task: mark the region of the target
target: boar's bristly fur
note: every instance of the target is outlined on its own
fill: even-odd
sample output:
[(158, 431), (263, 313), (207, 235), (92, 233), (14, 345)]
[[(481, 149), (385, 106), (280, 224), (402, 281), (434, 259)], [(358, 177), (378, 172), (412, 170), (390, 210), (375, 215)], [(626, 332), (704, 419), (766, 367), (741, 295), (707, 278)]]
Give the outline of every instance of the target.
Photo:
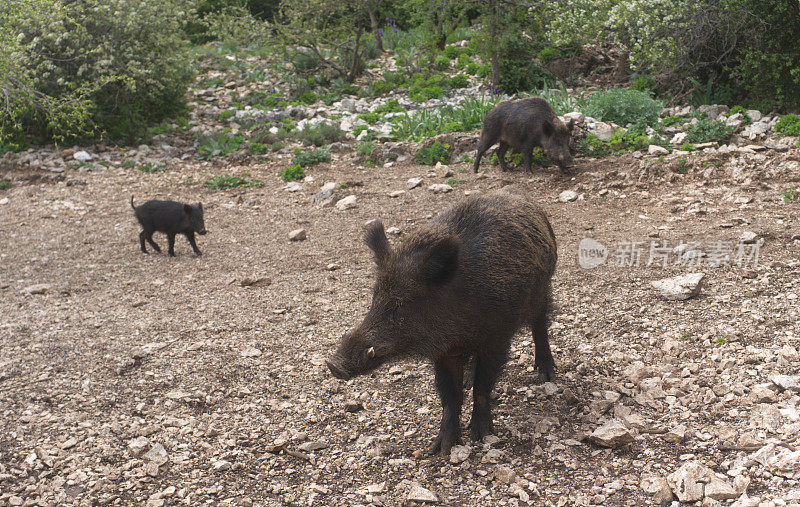
[(199, 256), (201, 252), (197, 246), (195, 239), (195, 233), (202, 235), (207, 233), (204, 222), (203, 204), (199, 203), (195, 205), (182, 203), (174, 201), (150, 200), (136, 207), (132, 195), (130, 203), (133, 209), (137, 220), (142, 228), (139, 236), (141, 252), (148, 253), (145, 244), (146, 240), (157, 252), (161, 252), (160, 248), (153, 239), (153, 232), (162, 232), (167, 235), (168, 243), (168, 255), (175, 257), (174, 248), (175, 237), (178, 233), (185, 235), (195, 254)]
[(462, 405), (464, 364), (472, 357), (475, 362), (473, 389), (474, 405), (469, 435), (477, 440), (492, 432), (490, 405), (491, 391), (506, 361), (511, 338), (525, 324), (532, 326), (535, 348), (535, 362), (543, 381), (554, 378), (554, 366), (547, 335), (548, 314), (551, 304), (551, 279), (557, 260), (555, 236), (545, 214), (524, 196), (507, 191), (500, 191), (489, 195), (471, 198), (446, 211), (425, 227), (409, 236), (396, 248), (391, 248), (380, 220), (370, 225), (365, 238), (377, 264), (377, 276), (370, 309), (359, 326), (345, 334), (338, 349), (328, 362), (332, 374), (342, 380), (370, 372), (386, 362), (408, 356), (426, 357), (433, 362), (437, 389), (443, 405), (442, 427), (430, 451), (447, 453), (460, 439), (459, 417)]
[(510, 146), (523, 154), (525, 170), (532, 173), (532, 151), (534, 147), (541, 147), (544, 151), (559, 167), (562, 172), (568, 174), (573, 163), (569, 147), (571, 132), (574, 126), (573, 119), (565, 125), (557, 116), (550, 105), (543, 99), (535, 97), (512, 101), (501, 102), (486, 114), (474, 164), (474, 171), (477, 173), (482, 156), (490, 147), (499, 142), (497, 153), (503, 172), (508, 170), (505, 159), (506, 152)]

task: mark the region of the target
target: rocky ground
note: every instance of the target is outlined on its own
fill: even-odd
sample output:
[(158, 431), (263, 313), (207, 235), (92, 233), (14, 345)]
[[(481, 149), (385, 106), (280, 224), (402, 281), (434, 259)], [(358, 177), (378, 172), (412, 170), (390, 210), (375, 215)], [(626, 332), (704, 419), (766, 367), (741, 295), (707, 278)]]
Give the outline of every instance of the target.
[[(434, 168), (412, 163), (413, 145), (391, 145), (398, 157), (382, 167), (367, 167), (348, 141), (339, 145), (330, 162), (310, 168), (305, 181), (287, 185), (276, 176), (291, 157), (282, 151), (254, 157), (242, 152), (209, 161), (196, 161), (190, 134), (167, 136), (131, 151), (101, 145), (66, 151), (45, 148), (4, 158), (0, 176), (13, 182), (0, 196), (0, 505), (231, 503), (245, 505), (392, 505), (430, 503), (452, 505), (647, 505), (673, 502), (772, 506), (800, 504), (800, 195), (800, 153), (796, 139), (772, 137), (768, 115), (760, 132), (741, 123), (739, 141), (727, 146), (710, 145), (692, 153), (637, 152), (602, 159), (578, 158), (575, 176), (562, 176), (553, 168), (503, 173), (485, 161), (477, 175), (467, 162)], [(549, 214), (560, 246), (551, 340), (559, 374), (556, 383), (537, 384), (530, 331), (520, 332), (495, 396), (495, 437), (455, 448), (450, 456), (424, 456), (423, 451), (434, 437), (440, 413), (431, 366), (418, 360), (392, 364), (368, 376), (344, 382), (333, 379), (323, 364), (345, 330), (357, 324), (369, 305), (373, 271), (371, 257), (361, 238), (365, 222), (382, 217), (395, 243), (468, 193), (485, 192), (511, 184), (524, 191)], [(177, 258), (138, 251), (138, 228), (128, 203), (131, 196), (203, 202), (209, 235), (198, 238), (203, 257), (195, 257), (182, 237), (176, 241)], [(239, 175), (265, 182), (263, 186), (212, 192), (202, 184), (210, 175)], [(699, 275), (672, 300), (650, 282), (694, 272)], [(166, 171), (148, 174), (135, 169), (145, 163), (166, 165)]]

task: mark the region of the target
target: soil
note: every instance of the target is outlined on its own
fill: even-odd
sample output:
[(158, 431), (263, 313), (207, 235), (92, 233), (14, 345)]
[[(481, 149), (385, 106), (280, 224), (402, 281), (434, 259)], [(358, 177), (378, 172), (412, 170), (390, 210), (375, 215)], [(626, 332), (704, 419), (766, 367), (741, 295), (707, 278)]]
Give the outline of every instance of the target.
[[(72, 166), (56, 178), (28, 178), (0, 196), (0, 268), (0, 504), (215, 503), (286, 505), (403, 505), (417, 484), (433, 493), (442, 505), (649, 505), (655, 500), (639, 486), (645, 476), (665, 477), (690, 459), (726, 475), (739, 460), (770, 441), (796, 445), (798, 394), (777, 389), (770, 380), (776, 373), (797, 377), (800, 340), (800, 203), (783, 196), (792, 185), (800, 189), (799, 150), (791, 149), (748, 167), (748, 179), (733, 180), (723, 165), (707, 176), (706, 158), (696, 157), (686, 175), (675, 172), (676, 163), (627, 155), (599, 160), (579, 158), (574, 176), (562, 176), (553, 168), (504, 173), (485, 162), (476, 176), (468, 163), (450, 165), (453, 176), (408, 161), (374, 169), (347, 152), (307, 171), (315, 180), (290, 193), (276, 175), (289, 161), (272, 154), (239, 162), (175, 162), (163, 173), (147, 174), (117, 165), (92, 171)], [(470, 192), (496, 190), (509, 183), (521, 189), (549, 214), (560, 248), (551, 339), (558, 377), (556, 384), (538, 385), (530, 331), (520, 331), (496, 391), (494, 415), (498, 439), (469, 445), (467, 458), (422, 455), (436, 433), (440, 411), (430, 364), (406, 360), (344, 383), (333, 378), (323, 364), (345, 330), (358, 324), (370, 304), (374, 265), (362, 239), (365, 223), (377, 217), (400, 233), (389, 237), (394, 243)], [(132, 193), (137, 202), (153, 198), (203, 203), (208, 234), (197, 239), (203, 256), (195, 257), (184, 237), (176, 240), (177, 258), (138, 250), (138, 228), (128, 201)], [(760, 250), (757, 265), (712, 267), (668, 264), (646, 266), (651, 242), (728, 242), (734, 249), (745, 231), (755, 232)], [(792, 499), (800, 483), (753, 465), (745, 470), (750, 496)], [(666, 301), (648, 282), (697, 270), (706, 273), (701, 295), (685, 301)], [(633, 441), (612, 449), (595, 444), (588, 435), (611, 417), (627, 421)], [(589, 271), (578, 264), (578, 243), (588, 236), (609, 248), (607, 263)], [(357, 196), (357, 207), (342, 211), (309, 201), (326, 180), (340, 183), (335, 197)], [(201, 184), (210, 174), (246, 174), (264, 186), (213, 192)], [(616, 266), (619, 244), (644, 242), (640, 267)], [(454, 191), (435, 195), (426, 186), (456, 179)], [(566, 189), (581, 195), (574, 203), (556, 199)], [(289, 231), (305, 228), (305, 241), (289, 241)], [(666, 439), (665, 434), (681, 425), (686, 437)], [(766, 427), (761, 415), (775, 412), (778, 421)], [(423, 185), (409, 191), (406, 181), (421, 176)], [(782, 164), (786, 169), (763, 176), (760, 170)], [(647, 367), (645, 379), (630, 372)]]

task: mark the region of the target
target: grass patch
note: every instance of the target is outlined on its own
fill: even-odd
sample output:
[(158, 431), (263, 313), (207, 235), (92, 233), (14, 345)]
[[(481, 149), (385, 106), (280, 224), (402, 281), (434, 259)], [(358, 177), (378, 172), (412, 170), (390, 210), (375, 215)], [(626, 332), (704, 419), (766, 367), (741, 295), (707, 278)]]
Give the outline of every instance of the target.
[(224, 156), (239, 150), (245, 141), (243, 137), (239, 136), (232, 136), (225, 132), (211, 134), (198, 137), (199, 145), (196, 157), (201, 160), (207, 160), (219, 156)]
[(438, 142), (433, 143), (433, 144), (420, 148), (415, 155), (414, 158), (417, 163), (424, 165), (434, 165), (438, 162), (445, 164), (450, 162), (452, 155), (452, 148), (449, 144)]
[(282, 180), (286, 182), (301, 180), (305, 177), (305, 173), (304, 168), (297, 164), (293, 164), (283, 169), (279, 175)]
[(138, 167), (137, 169), (142, 172), (147, 173), (152, 173), (165, 172), (167, 169), (166, 165), (160, 164), (156, 164), (149, 162)]
[(259, 180), (253, 180), (243, 177), (228, 175), (217, 175), (206, 180), (204, 184), (209, 189), (216, 191), (224, 190), (234, 188), (262, 187), (264, 183)]
[(316, 149), (312, 150), (306, 151), (297, 150), (293, 158), (293, 164), (302, 167), (310, 167), (320, 163), (329, 161), (331, 158), (329, 151), (322, 149)]

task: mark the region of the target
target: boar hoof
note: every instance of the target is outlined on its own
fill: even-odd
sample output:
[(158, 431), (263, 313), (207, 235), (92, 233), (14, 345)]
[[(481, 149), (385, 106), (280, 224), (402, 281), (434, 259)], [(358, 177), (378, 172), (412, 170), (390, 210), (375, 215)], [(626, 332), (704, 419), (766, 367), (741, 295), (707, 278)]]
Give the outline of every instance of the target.
[(450, 454), (450, 451), (453, 446), (461, 444), (461, 440), (459, 436), (451, 432), (440, 431), (439, 435), (436, 438), (428, 449), (428, 454), (431, 455), (441, 454), (446, 456)]
[(551, 364), (546, 366), (539, 366), (539, 379), (542, 383), (554, 381), (556, 377), (554, 368)]
[(470, 425), (470, 433), (469, 433), (471, 440), (478, 442), (482, 441), (483, 438), (488, 435), (494, 434), (494, 429), (491, 420), (485, 419), (481, 419), (477, 420), (477, 422), (474, 418)]

